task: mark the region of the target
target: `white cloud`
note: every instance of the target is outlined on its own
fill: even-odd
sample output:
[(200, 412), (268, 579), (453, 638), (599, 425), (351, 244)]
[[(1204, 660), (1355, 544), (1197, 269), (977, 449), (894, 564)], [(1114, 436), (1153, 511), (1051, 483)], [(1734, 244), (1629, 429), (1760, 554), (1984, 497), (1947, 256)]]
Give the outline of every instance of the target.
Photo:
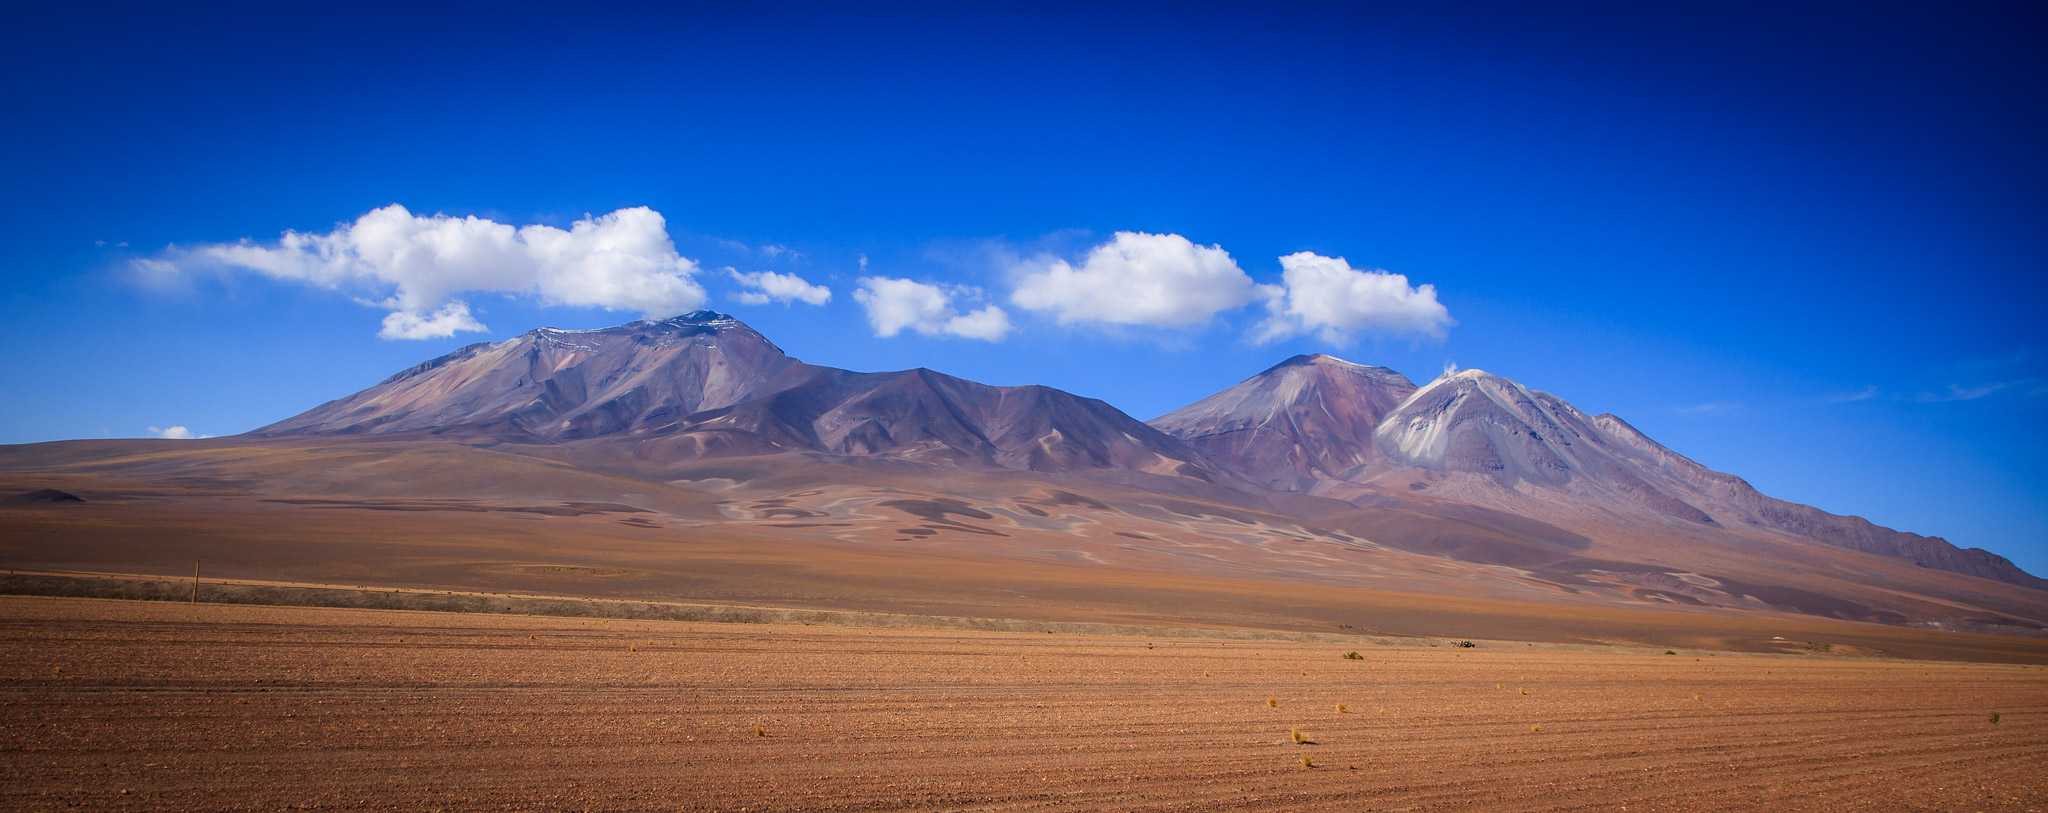
[(1415, 334), (1441, 339), (1446, 328), (1456, 323), (1438, 300), (1433, 285), (1410, 286), (1406, 276), (1379, 270), (1352, 269), (1344, 258), (1325, 257), (1306, 251), (1281, 257), (1284, 287), (1264, 286), (1270, 293), (1267, 303), (1269, 315), (1252, 333), (1253, 341), (1262, 343), (1312, 332), (1328, 344), (1345, 345), (1357, 333)]
[(1184, 328), (1205, 323), (1220, 312), (1247, 305), (1261, 294), (1261, 290), (1220, 246), (1198, 246), (1181, 235), (1117, 232), (1113, 240), (1093, 248), (1079, 268), (1061, 259), (1044, 257), (1021, 264), (1025, 271), (1010, 301), (1029, 310), (1053, 312), (1061, 325), (1087, 322)]
[(186, 427), (181, 425), (165, 427), (149, 426), (148, 430), (155, 437), (166, 439), (202, 439), (214, 437), (213, 435), (206, 435), (196, 434)]
[(133, 258), (129, 262), (136, 279), (147, 287), (163, 290), (176, 290), (181, 288), (187, 283), (177, 264), (168, 260), (153, 258)]
[(962, 315), (951, 301), (955, 293), (973, 297), (981, 295), (978, 290), (967, 288), (947, 289), (906, 279), (862, 277), (852, 296), (866, 309), (869, 322), (879, 337), (893, 337), (907, 328), (926, 336), (954, 336), (999, 342), (1011, 328), (1007, 314), (994, 304)]
[(776, 301), (787, 303), (794, 301), (802, 301), (812, 305), (824, 305), (831, 300), (831, 292), (826, 286), (810, 284), (798, 275), (764, 271), (743, 273), (731, 268), (726, 268), (727, 273), (743, 286), (754, 289), (733, 294), (732, 298), (745, 304), (758, 305)]
[(390, 338), (428, 338), (484, 329), (456, 296), (473, 291), (533, 296), (545, 304), (637, 311), (649, 319), (676, 315), (703, 305), (706, 292), (692, 277), (697, 263), (677, 254), (660, 214), (643, 206), (578, 220), (567, 230), (539, 224), (516, 227), (477, 217), (417, 216), (395, 203), (326, 233), (285, 232), (275, 244), (214, 244), (170, 251), (165, 259), (138, 261), (136, 268), (147, 276), (163, 276), (164, 269), (149, 264), (171, 263), (180, 268), (212, 263), (355, 294), (391, 312), (380, 335)]
[(949, 318), (944, 324), (944, 332), (953, 335), (990, 341), (1001, 341), (1011, 328), (1007, 315), (1003, 310), (992, 304), (977, 310)]
[(472, 317), (466, 303), (458, 300), (449, 303), (425, 318), (407, 311), (396, 311), (389, 314), (383, 319), (379, 337), (385, 339), (422, 339), (451, 337), (458, 331), (483, 331), (487, 329)]

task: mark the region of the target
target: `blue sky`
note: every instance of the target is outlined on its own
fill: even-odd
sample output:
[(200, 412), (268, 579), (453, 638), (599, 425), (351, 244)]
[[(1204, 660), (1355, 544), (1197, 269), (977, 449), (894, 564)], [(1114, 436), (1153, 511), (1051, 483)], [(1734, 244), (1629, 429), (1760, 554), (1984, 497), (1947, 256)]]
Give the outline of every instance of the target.
[[(1630, 421), (1670, 447), (1782, 497), (2003, 553), (2036, 574), (2048, 572), (2048, 345), (2040, 312), (2048, 257), (2048, 54), (2042, 17), (2026, 4), (1478, 4), (1389, 6), (899, 7), (894, 9), (350, 6), (344, 14), (256, 7), (197, 12), (115, 7), (20, 10), (0, 37), (3, 312), (19, 348), (1, 374), (0, 443), (137, 435), (174, 426), (221, 436), (268, 424), (472, 341), (503, 339), (536, 326), (597, 327), (689, 300), (739, 315), (802, 360), (869, 371), (924, 366), (989, 383), (1058, 385), (1150, 419), (1300, 352), (1328, 352), (1428, 380), (1450, 363), (1486, 369)], [(352, 225), (395, 203), (418, 228), (440, 227), (509, 250), (513, 275), (380, 262)], [(601, 295), (565, 276), (593, 256), (572, 228), (589, 218), (591, 234), (657, 238)], [(794, 276), (831, 299), (747, 304), (732, 270)], [(278, 248), (287, 229), (341, 247), (340, 267)], [(222, 258), (241, 240), (268, 253), (269, 272)], [(379, 337), (460, 325), (479, 329), (420, 339)], [(1165, 283), (1166, 302), (1140, 295), (1144, 280)]]

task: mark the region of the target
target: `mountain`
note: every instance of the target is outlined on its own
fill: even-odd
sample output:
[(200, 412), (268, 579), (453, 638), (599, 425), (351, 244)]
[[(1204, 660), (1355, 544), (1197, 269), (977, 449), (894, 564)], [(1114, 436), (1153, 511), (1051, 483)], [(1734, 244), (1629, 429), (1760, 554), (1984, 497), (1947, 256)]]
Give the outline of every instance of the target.
[(1317, 482), (1340, 479), (1377, 459), (1372, 437), (1385, 415), (1413, 394), (1417, 387), (1405, 377), (1384, 367), (1368, 367), (1319, 354), (1296, 356), (1252, 378), (1150, 422), (1155, 427), (1183, 441), (1217, 465), (1265, 487), (1286, 491), (1307, 491)]
[(257, 437), (418, 432), (491, 434), (551, 441), (570, 440), (646, 428), (788, 387), (797, 362), (752, 329), (724, 314), (702, 311), (663, 321), (577, 331), (541, 328), (504, 342), (473, 344), (401, 372), (368, 389), (249, 433)]
[(723, 313), (699, 311), (671, 319), (580, 332), (542, 328), (503, 342), (475, 344), (409, 369), (368, 389), (249, 433), (260, 438), (414, 434), (484, 439), (510, 444), (593, 444), (653, 465), (715, 457), (794, 453), (831, 457), (872, 458), (1012, 470), (1091, 473), (1120, 480), (1126, 472), (1207, 481), (1232, 480), (1187, 446), (1100, 401), (1041, 386), (995, 387), (924, 370), (866, 374), (805, 364), (787, 355), (750, 327)]
[(111, 439), (0, 446), (0, 494), (62, 490), (82, 503), (0, 500), (0, 556), (14, 569), (189, 575), (190, 561), (218, 562), (224, 578), (951, 615), (1328, 631), (1366, 628), (1411, 634), (1696, 645), (1782, 653), (1826, 636), (1872, 650), (1947, 656), (1972, 651), (1955, 632), (2048, 637), (2048, 592), (2001, 557), (1771, 498), (1664, 448), (1613, 415), (1589, 415), (1558, 398), (1476, 370), (1417, 384), (1393, 371), (1319, 355), (1296, 357), (1146, 425), (1100, 401), (1041, 386), (996, 387), (924, 369), (865, 373), (803, 363), (731, 316), (706, 311), (582, 332), (546, 329), (458, 350), (246, 435), (199, 440)]
[(1615, 415), (1590, 416), (1555, 396), (1479, 370), (1451, 372), (1418, 389), (1384, 368), (1361, 367), (1325, 357), (1299, 357), (1152, 423), (1203, 451), (1220, 467), (1248, 480), (1369, 505), (1382, 504), (1393, 495), (1422, 496), (1481, 506), (1586, 534), (1625, 538), (1655, 528), (1661, 534), (1705, 538), (1786, 537), (1912, 561), (1918, 565), (2038, 588), (2048, 584), (1982, 549), (1959, 549), (1943, 540), (1894, 530), (1763, 495), (1737, 476), (1715, 472), (1658, 444)]

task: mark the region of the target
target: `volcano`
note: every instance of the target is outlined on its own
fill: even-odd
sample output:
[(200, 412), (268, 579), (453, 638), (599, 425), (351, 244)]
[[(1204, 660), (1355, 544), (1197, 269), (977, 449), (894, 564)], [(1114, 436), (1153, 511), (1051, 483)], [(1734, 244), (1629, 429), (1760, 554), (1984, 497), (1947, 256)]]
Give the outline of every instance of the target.
[(1151, 422), (1197, 448), (1224, 470), (1265, 485), (1372, 505), (1399, 495), (1420, 495), (1485, 507), (1591, 534), (1625, 538), (1652, 528), (1662, 533), (1784, 537), (1909, 560), (1914, 564), (2037, 588), (2048, 584), (1991, 553), (1765, 496), (1737, 476), (1711, 470), (1653, 441), (1616, 415), (1589, 415), (1555, 396), (1477, 369), (1451, 372), (1419, 388), (1389, 369), (1356, 365), (1326, 356), (1303, 356), (1288, 360), (1239, 384)]
[(723, 313), (702, 310), (671, 319), (580, 332), (541, 328), (507, 341), (471, 345), (400, 373), (371, 388), (249, 433), (260, 438), (378, 435), (447, 436), (505, 444), (568, 444), (590, 440), (655, 465), (708, 458), (794, 453), (827, 458), (883, 458), (945, 465), (1052, 472), (1142, 473), (1208, 480), (1227, 478), (1193, 450), (1104, 403), (1042, 386), (994, 387), (923, 369), (883, 373), (859, 373), (801, 363), (743, 323)]
[(1558, 397), (1473, 369), (1418, 384), (1396, 372), (1321, 355), (1298, 356), (1147, 424), (1101, 401), (1042, 386), (996, 387), (924, 369), (866, 373), (803, 363), (730, 315), (702, 312), (593, 330), (540, 329), (433, 358), (367, 388), (240, 436), (194, 440), (88, 440), (0, 447), (0, 493), (60, 488), (88, 499), (62, 508), (20, 500), (0, 504), (0, 555), (18, 568), (176, 575), (205, 558), (234, 578), (996, 617), (1587, 641), (1681, 641), (1780, 652), (1801, 624), (1852, 622), (1891, 630), (1857, 645), (1867, 650), (1955, 655), (1952, 631), (2048, 636), (2045, 584), (1994, 554), (1764, 496), (1737, 476), (1712, 471), (1653, 441), (1616, 416), (1587, 414)]

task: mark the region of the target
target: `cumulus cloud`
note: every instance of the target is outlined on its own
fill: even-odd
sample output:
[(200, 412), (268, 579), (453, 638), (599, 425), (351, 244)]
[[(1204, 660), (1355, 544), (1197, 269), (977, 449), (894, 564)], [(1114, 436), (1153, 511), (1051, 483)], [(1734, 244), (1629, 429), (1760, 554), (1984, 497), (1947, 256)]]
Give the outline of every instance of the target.
[(379, 337), (386, 339), (415, 339), (444, 338), (452, 336), (459, 331), (483, 331), (488, 329), (472, 317), (466, 303), (459, 301), (453, 301), (425, 317), (406, 311), (396, 311), (389, 314), (383, 319)]
[(947, 288), (906, 279), (862, 277), (852, 296), (866, 309), (869, 322), (879, 337), (892, 337), (906, 329), (928, 336), (953, 336), (999, 342), (1012, 328), (1006, 313), (994, 304), (963, 314), (952, 304), (955, 293), (978, 298), (980, 291), (968, 288)]
[(642, 206), (578, 220), (567, 229), (537, 224), (518, 227), (477, 217), (419, 216), (394, 203), (323, 234), (287, 231), (273, 244), (242, 242), (171, 249), (163, 258), (139, 260), (135, 268), (146, 277), (162, 278), (170, 271), (208, 265), (226, 266), (345, 292), (368, 304), (390, 310), (380, 335), (386, 338), (431, 338), (484, 329), (457, 295), (482, 292), (535, 297), (545, 304), (636, 311), (651, 319), (673, 316), (702, 306), (707, 295), (693, 277), (697, 263), (676, 253), (661, 214)]
[(1414, 334), (1441, 339), (1447, 327), (1455, 324), (1429, 284), (1411, 286), (1406, 276), (1379, 270), (1353, 269), (1344, 258), (1325, 257), (1306, 251), (1281, 257), (1284, 287), (1268, 287), (1268, 317), (1252, 332), (1253, 341), (1263, 343), (1311, 332), (1328, 344), (1343, 345), (1358, 333)]
[(831, 291), (825, 286), (811, 284), (797, 275), (765, 271), (743, 273), (731, 268), (726, 268), (727, 273), (742, 286), (753, 289), (732, 294), (731, 298), (745, 304), (758, 305), (779, 301), (787, 304), (793, 301), (802, 301), (812, 305), (824, 305), (831, 300)]
[(1054, 313), (1060, 324), (1093, 323), (1171, 327), (1202, 325), (1220, 312), (1247, 305), (1261, 295), (1261, 289), (1220, 246), (1198, 246), (1181, 235), (1117, 232), (1112, 241), (1094, 247), (1079, 267), (1060, 258), (1041, 258), (1020, 264), (1025, 270), (1010, 300), (1025, 309)]
[(186, 427), (181, 425), (166, 427), (149, 426), (148, 430), (152, 436), (165, 439), (201, 439), (215, 437), (211, 435), (196, 434)]

